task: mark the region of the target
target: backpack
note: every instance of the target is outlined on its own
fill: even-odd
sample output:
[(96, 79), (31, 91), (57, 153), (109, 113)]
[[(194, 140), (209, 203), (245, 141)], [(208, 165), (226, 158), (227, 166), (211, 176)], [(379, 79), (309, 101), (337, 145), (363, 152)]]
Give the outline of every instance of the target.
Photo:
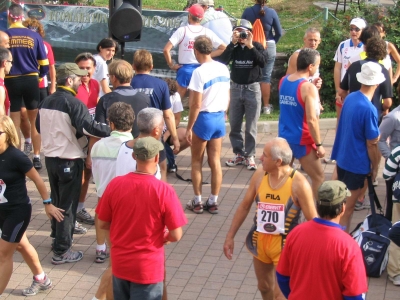
[[(371, 177), (369, 175), (368, 180), (369, 197), (371, 204), (371, 214), (366, 217), (363, 222), (359, 223), (351, 234), (360, 247), (363, 255), (367, 276), (372, 277), (380, 277), (387, 265), (388, 261), (388, 250), (390, 242), (388, 236), (392, 223), (381, 214), (377, 214), (375, 209), (374, 202), (380, 203), (373, 186)], [(380, 204), (377, 206), (379, 210)]]
[(267, 44), (266, 43), (265, 35), (263, 27), (261, 22), (259, 18), (254, 22), (252, 31), (253, 37), (253, 41), (260, 43), (264, 48), (265, 49)]

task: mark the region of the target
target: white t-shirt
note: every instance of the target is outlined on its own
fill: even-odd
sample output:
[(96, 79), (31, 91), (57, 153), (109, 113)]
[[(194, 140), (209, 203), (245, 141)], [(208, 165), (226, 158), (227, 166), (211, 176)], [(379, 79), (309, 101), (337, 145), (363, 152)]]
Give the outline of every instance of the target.
[[(116, 176), (122, 176), (127, 174), (131, 172), (135, 172), (136, 170), (136, 160), (132, 157), (133, 149), (128, 147), (125, 142), (120, 147), (116, 161)], [(157, 170), (155, 176), (157, 179), (161, 179), (161, 175), (159, 166), (157, 164)]]
[(183, 107), (180, 95), (178, 92), (175, 92), (175, 94), (171, 95), (170, 94), (171, 108), (174, 114), (183, 111)]
[(360, 53), (364, 51), (363, 44), (361, 41), (358, 45), (354, 45), (351, 39), (349, 39), (340, 43), (335, 54), (334, 61), (341, 63), (341, 76), (340, 80), (342, 81), (345, 74), (350, 64), (349, 60), (350, 60), (351, 57), (359, 55)]
[(201, 25), (211, 30), (227, 45), (229, 44), (232, 36), (232, 24), (228, 16), (224, 13), (219, 11), (215, 11), (211, 6), (205, 13), (203, 18), (201, 22)]
[[(96, 63), (96, 67), (94, 72), (92, 76), (92, 79), (94, 79), (98, 81), (99, 83), (100, 84), (101, 80), (106, 79), (107, 86), (108, 84), (109, 86), (108, 67), (106, 62), (100, 55), (96, 54), (92, 56), (95, 59)], [(100, 85), (100, 90), (99, 97), (101, 97), (105, 94), (103, 90)]]
[(189, 89), (203, 94), (202, 97), (202, 101), (200, 111), (215, 112), (226, 111), (229, 103), (230, 79), (230, 74), (226, 65), (216, 61), (212, 61), (210, 62), (204, 63), (199, 67), (194, 70), (188, 88)]
[(211, 40), (214, 48), (218, 48), (223, 42), (215, 33), (208, 29), (200, 25), (187, 25), (177, 29), (170, 38), (169, 40), (175, 48), (179, 44), (178, 57), (179, 64), (199, 64), (194, 55), (194, 42), (196, 37), (202, 35), (208, 36)]

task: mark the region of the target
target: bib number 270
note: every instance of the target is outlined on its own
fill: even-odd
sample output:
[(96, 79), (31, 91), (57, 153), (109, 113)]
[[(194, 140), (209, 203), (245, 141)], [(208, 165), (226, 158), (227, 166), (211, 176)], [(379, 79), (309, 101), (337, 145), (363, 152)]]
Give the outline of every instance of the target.
[(285, 220), (285, 208), (283, 204), (276, 204), (262, 203), (258, 203), (257, 216), (257, 231), (268, 234), (280, 234), (285, 232), (284, 222)]

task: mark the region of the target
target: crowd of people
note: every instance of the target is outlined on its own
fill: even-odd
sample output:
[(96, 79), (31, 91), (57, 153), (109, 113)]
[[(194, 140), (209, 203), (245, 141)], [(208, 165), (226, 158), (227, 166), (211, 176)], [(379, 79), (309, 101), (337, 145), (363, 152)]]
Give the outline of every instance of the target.
[[(356, 18), (350, 21), (350, 39), (339, 44), (335, 56), (334, 83), (336, 88), (337, 130), (331, 155), (327, 158), (319, 126), (319, 116), (322, 109), (318, 91), (324, 83), (319, 73), (321, 36), (317, 28), (308, 28), (303, 38), (304, 45), (290, 56), (286, 76), (279, 82), (279, 136), (268, 141), (262, 150), (260, 169), (256, 161), (257, 122), (261, 113), (270, 114), (273, 108), (270, 102), (271, 76), (276, 54), (276, 46), (282, 34), (278, 14), (261, 0), (245, 10), (242, 17), (233, 26), (225, 15), (214, 10), (214, 0), (200, 0), (188, 8), (188, 22), (173, 33), (163, 50), (167, 65), (177, 73), (176, 78), (163, 80), (152, 76), (153, 62), (151, 53), (144, 49), (136, 50), (132, 63), (113, 58), (118, 49), (118, 42), (106, 37), (96, 46), (97, 54), (81, 53), (71, 62), (56, 67), (51, 45), (43, 41), (44, 29), (38, 20), (25, 19), (22, 7), (16, 3), (9, 6), (10, 29), (0, 33), (0, 287), (0, 297), (9, 282), (13, 268), (13, 252), (19, 251), (33, 274), (32, 284), (21, 292), (27, 297), (52, 287), (52, 282), (41, 266), (37, 253), (26, 237), (32, 211), (25, 180), (26, 176), (33, 181), (42, 199), (46, 214), (51, 221), (51, 263), (55, 265), (78, 262), (83, 259), (84, 252), (72, 250), (74, 234), (85, 234), (88, 230), (81, 224), (95, 225), (96, 237), (95, 263), (109, 263), (93, 299), (167, 299), (164, 245), (179, 241), (188, 222), (174, 188), (167, 183), (167, 172), (176, 172), (175, 155), (190, 146), (193, 195), (185, 207), (196, 214), (220, 212), (219, 195), (223, 180), (221, 161), (222, 141), (226, 134), (225, 123), (228, 115), (231, 129), (229, 137), (234, 157), (224, 163), (229, 167), (241, 165), (254, 172), (244, 197), (235, 213), (223, 247), (225, 257), (232, 259), (235, 246), (234, 238), (255, 203), (257, 213), (244, 243), (252, 256), (259, 292), (264, 300), (299, 299), (362, 299), (367, 291), (367, 281), (361, 249), (348, 233), (353, 211), (368, 208), (365, 196), (367, 175), (375, 182), (382, 155), (386, 160), (384, 175), (387, 191), (386, 218), (393, 222), (388, 270), (389, 280), (400, 287), (400, 208), (400, 200), (391, 188), (400, 165), (400, 126), (399, 107), (392, 110), (393, 84), (398, 80), (400, 68), (392, 72), (391, 56), (400, 63), (400, 58), (394, 45), (381, 39), (385, 32), (383, 23), (368, 26), (362, 18)], [(202, 200), (202, 169), (205, 152), (211, 172), (211, 194)], [(92, 177), (95, 184), (98, 203), (94, 217), (85, 209), (85, 202)], [(188, 121), (186, 127), (181, 125), (182, 99), (189, 94)], [(253, 27), (259, 19), (265, 34), (265, 42), (254, 41)], [(326, 181), (321, 160), (336, 164), (332, 180)], [(50, 186), (50, 196), (38, 172), (42, 167), (43, 154)], [(293, 165), (296, 158), (312, 183)], [(178, 46), (178, 62), (172, 59), (171, 50)], [(243, 117), (246, 124), (242, 133)]]

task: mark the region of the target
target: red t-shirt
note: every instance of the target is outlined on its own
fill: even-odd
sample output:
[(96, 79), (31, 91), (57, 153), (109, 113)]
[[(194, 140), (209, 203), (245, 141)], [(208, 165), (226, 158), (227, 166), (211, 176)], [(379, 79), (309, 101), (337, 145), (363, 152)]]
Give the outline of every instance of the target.
[(367, 278), (361, 250), (356, 242), (345, 232), (340, 227), (340, 225), (317, 218), (314, 220), (301, 224), (292, 230), (287, 239), (277, 267), (277, 272), (282, 275), (290, 277), (290, 287), (291, 291), (288, 299), (303, 300), (315, 299), (322, 300), (343, 299), (343, 296), (356, 296), (367, 292)]
[(79, 86), (77, 94), (76, 93), (76, 98), (77, 98), (83, 102), (87, 107), (92, 117), (94, 118), (96, 105), (97, 105), (99, 94), (100, 88), (99, 83), (95, 80), (90, 78), (89, 83), (89, 92), (86, 88), (83, 83)]
[(99, 219), (105, 222), (111, 222), (110, 232), (111, 248), (111, 256), (113, 267), (113, 275), (119, 278), (140, 284), (154, 284), (164, 280), (164, 230), (165, 226), (171, 231), (187, 224), (187, 220), (179, 200), (173, 188), (168, 184), (159, 180), (155, 176), (135, 173), (130, 173), (115, 178), (109, 183), (96, 209)]
[(8, 115), (9, 115), (10, 103), (10, 101), (8, 95), (7, 90), (4, 84), (4, 79), (0, 78), (0, 86), (2, 86), (4, 88), (5, 92), (5, 99), (4, 103), (5, 109), (5, 114)]
[[(51, 46), (48, 42), (44, 41), (43, 40), (45, 50), (46, 52), (49, 63), (49, 65), (54, 65), (55, 63), (53, 51)], [(40, 81), (39, 82), (39, 88), (44, 88), (48, 86), (48, 81), (47, 76), (44, 76), (42, 80)]]

